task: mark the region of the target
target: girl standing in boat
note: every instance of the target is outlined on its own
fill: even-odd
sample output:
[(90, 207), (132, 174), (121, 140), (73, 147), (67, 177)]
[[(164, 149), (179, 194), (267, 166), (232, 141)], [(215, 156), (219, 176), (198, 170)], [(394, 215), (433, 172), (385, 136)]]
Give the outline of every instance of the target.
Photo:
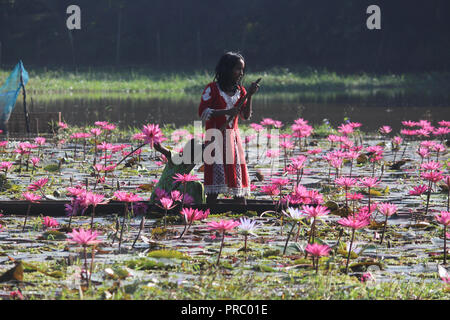
[[(241, 85), (245, 70), (245, 62), (243, 56), (238, 53), (228, 52), (221, 57), (216, 67), (214, 81), (208, 84), (203, 92), (198, 112), (199, 116), (205, 121), (206, 137), (209, 129), (217, 129), (222, 131), (222, 140), (215, 146), (222, 146), (223, 161), (208, 163), (205, 158), (204, 173), (204, 185), (208, 205), (216, 202), (218, 194), (232, 194), (238, 203), (246, 204), (245, 197), (250, 194), (250, 182), (238, 127), (238, 115), (245, 120), (250, 119), (252, 112), (252, 105), (251, 96), (258, 91), (259, 86), (256, 82), (252, 83), (247, 96), (247, 90)], [(222, 130), (228, 119), (235, 117), (233, 121), (226, 126), (226, 130)], [(241, 110), (236, 107), (243, 102)], [(203, 156), (207, 158), (207, 148)], [(210, 156), (215, 157), (215, 149)]]

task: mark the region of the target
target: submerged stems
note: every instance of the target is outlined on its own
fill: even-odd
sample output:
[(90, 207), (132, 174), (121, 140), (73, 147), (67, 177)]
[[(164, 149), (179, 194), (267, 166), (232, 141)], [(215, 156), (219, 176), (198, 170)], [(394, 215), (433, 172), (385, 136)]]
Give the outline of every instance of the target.
[(125, 219), (128, 214), (128, 207), (126, 203), (125, 202), (124, 214), (123, 216), (121, 229), (119, 241), (119, 252), (121, 248), (121, 245), (123, 234), (124, 227), (125, 223)]
[(348, 274), (349, 262), (351, 254), (352, 245), (354, 240), (355, 231), (356, 230), (352, 228), (352, 235), (350, 244), (348, 254), (346, 265), (346, 268), (345, 273)]
[(136, 242), (139, 238), (141, 233), (144, 228), (145, 224), (145, 216), (143, 216), (141, 220), (140, 227), (137, 235), (135, 240), (134, 241), (132, 245), (132, 247), (133, 249)]
[(447, 236), (446, 238), (446, 233), (447, 225), (444, 225), (444, 263), (443, 261), (444, 265), (446, 264), (447, 252), (446, 240)]
[(385, 220), (382, 234), (380, 242), (380, 246), (382, 244), (384, 237), (387, 226), (388, 215), (387, 217), (387, 214)]
[(95, 206), (93, 206), (91, 217), (91, 224), (90, 222), (91, 226), (91, 229), (93, 229), (93, 225), (95, 213)]
[(288, 243), (293, 230), (296, 224), (295, 222), (294, 222), (290, 231), (288, 234), (284, 248), (283, 253), (283, 255), (285, 255)]
[(219, 265), (221, 256), (222, 249), (223, 249), (225, 234), (225, 230), (223, 230), (222, 235), (222, 239), (219, 253), (217, 263), (215, 264)]
[(27, 208), (26, 215), (24, 221), (23, 227), (22, 229), (22, 233), (25, 229), (26, 225), (28, 216), (30, 211), (31, 205), (31, 203), (29, 203)]
[(430, 198), (431, 194), (431, 189), (432, 183), (430, 180), (429, 183), (427, 193), (427, 200), (426, 205), (425, 216), (427, 215), (428, 211)]

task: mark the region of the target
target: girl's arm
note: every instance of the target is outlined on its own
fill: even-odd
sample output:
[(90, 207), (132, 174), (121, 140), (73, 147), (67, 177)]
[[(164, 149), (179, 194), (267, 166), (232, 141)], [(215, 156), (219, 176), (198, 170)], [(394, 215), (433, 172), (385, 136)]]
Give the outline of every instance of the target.
[(154, 146), (155, 150), (161, 153), (162, 154), (169, 160), (171, 159), (171, 152), (160, 144), (159, 143), (155, 143)]
[(243, 108), (242, 112), (242, 116), (244, 120), (249, 120), (249, 119), (252, 114), (252, 97), (250, 94), (249, 97), (247, 99), (245, 108)]
[(242, 115), (244, 119), (244, 120), (248, 120), (252, 114), (252, 95), (256, 93), (257, 92), (259, 88), (259, 84), (258, 83), (260, 79), (257, 81), (252, 83), (248, 91), (248, 95), (246, 103), (246, 105), (242, 110)]
[(213, 117), (217, 117), (227, 115), (232, 116), (236, 115), (237, 111), (237, 109), (235, 108), (230, 108), (232, 109), (224, 110), (212, 110), (212, 114), (210, 115)]

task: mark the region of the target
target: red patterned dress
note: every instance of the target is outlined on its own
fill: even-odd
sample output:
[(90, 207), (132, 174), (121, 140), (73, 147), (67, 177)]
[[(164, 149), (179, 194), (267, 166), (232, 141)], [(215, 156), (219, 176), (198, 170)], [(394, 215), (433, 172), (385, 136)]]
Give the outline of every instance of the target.
[[(234, 121), (228, 125), (228, 130), (222, 133), (223, 157), (222, 163), (216, 163), (208, 164), (205, 160), (204, 171), (204, 185), (206, 194), (217, 194), (221, 193), (228, 194), (239, 197), (244, 197), (250, 195), (249, 178), (244, 153), (238, 127), (238, 116)], [(205, 121), (205, 130), (215, 128), (220, 130), (225, 123), (229, 116), (225, 115), (216, 117), (210, 117), (211, 110), (223, 110), (233, 108), (239, 104), (246, 94), (245, 87), (239, 86), (234, 95), (230, 96), (221, 90), (217, 82), (211, 82), (206, 87), (203, 92), (198, 112), (199, 116)], [(241, 112), (247, 108), (246, 101), (241, 110), (240, 117), (244, 118)], [(208, 146), (205, 150), (206, 157)], [(213, 150), (212, 155), (216, 154)]]

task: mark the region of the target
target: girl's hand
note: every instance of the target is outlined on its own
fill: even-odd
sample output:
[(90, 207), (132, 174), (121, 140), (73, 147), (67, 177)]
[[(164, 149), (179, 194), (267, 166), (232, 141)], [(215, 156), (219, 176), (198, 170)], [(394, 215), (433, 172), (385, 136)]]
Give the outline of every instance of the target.
[(227, 114), (231, 117), (233, 117), (237, 115), (239, 111), (239, 109), (235, 107), (234, 107), (230, 109), (229, 109)]
[(255, 94), (259, 89), (259, 84), (257, 82), (253, 82), (248, 90), (248, 94), (251, 95)]

